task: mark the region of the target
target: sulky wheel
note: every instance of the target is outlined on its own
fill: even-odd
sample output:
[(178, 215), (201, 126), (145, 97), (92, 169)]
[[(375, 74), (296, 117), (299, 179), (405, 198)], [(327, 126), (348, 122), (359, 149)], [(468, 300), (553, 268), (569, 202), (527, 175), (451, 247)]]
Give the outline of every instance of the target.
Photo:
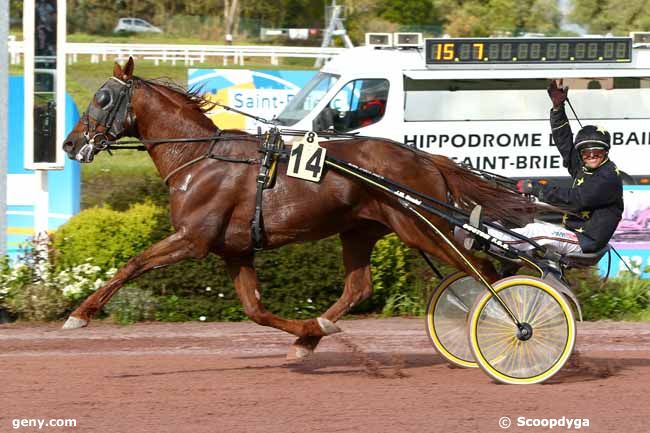
[(458, 366), (474, 368), (478, 366), (469, 347), (467, 336), (468, 316), (472, 306), (481, 293), (485, 291), (484, 287), (473, 278), (462, 272), (457, 272), (445, 278), (432, 293), (428, 303), (426, 321), (427, 332), (432, 343), (439, 353), (450, 363)]
[(498, 281), (493, 287), (500, 297), (519, 320), (519, 328), (491, 292), (487, 292), (477, 300), (470, 314), (469, 327), (469, 338), (472, 352), (479, 365), (489, 376), (498, 381), (511, 384), (530, 384), (543, 382), (558, 372), (564, 365), (573, 351), (576, 333), (575, 321), (570, 305), (562, 294), (545, 282), (537, 278), (525, 276), (515, 276)]

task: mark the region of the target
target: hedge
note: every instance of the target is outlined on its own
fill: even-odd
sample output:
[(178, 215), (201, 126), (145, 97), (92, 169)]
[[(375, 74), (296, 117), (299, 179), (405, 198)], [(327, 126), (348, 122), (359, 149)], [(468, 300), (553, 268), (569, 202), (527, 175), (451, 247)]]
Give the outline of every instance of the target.
[[(220, 258), (210, 254), (205, 260), (190, 259), (165, 268), (155, 269), (128, 283), (130, 287), (112, 301), (106, 309), (117, 321), (123, 323), (151, 319), (170, 321), (193, 320), (239, 320), (245, 317), (231, 281)], [(73, 217), (54, 234), (52, 244), (53, 270), (63, 272), (80, 263), (96, 266), (107, 272), (112, 268), (118, 267), (156, 241), (171, 233), (166, 210), (149, 202), (131, 205), (126, 211), (120, 211), (104, 207), (86, 209)], [(273, 313), (292, 318), (314, 317), (326, 311), (341, 295), (344, 284), (344, 272), (341, 253), (341, 244), (337, 236), (317, 242), (287, 245), (281, 249), (258, 252), (255, 260), (263, 303)], [(415, 286), (412, 270), (416, 258), (394, 235), (381, 240), (375, 249), (372, 260), (375, 295), (369, 300), (355, 307), (354, 313), (380, 313), (388, 303), (394, 314), (419, 314), (426, 296), (420, 284)], [(412, 309), (414, 301), (421, 307)], [(395, 298), (406, 293), (407, 298)], [(146, 308), (137, 306), (146, 303)]]
[(165, 213), (161, 208), (149, 203), (134, 204), (125, 212), (116, 211), (106, 207), (87, 209), (74, 216), (57, 230), (53, 237), (54, 258), (57, 269), (64, 269), (87, 261), (104, 269), (122, 266), (129, 259), (142, 251), (169, 231)]

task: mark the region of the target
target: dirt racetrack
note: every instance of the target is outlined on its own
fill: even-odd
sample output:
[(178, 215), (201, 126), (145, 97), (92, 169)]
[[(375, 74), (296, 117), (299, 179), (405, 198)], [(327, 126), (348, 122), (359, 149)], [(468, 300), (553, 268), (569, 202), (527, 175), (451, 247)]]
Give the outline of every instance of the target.
[[(140, 324), (126, 327), (95, 323), (83, 330), (61, 331), (58, 325), (0, 325), (0, 432), (105, 432), (109, 433), (154, 432), (200, 433), (417, 432), (504, 432), (499, 423), (502, 416), (511, 418), (510, 432), (567, 431), (567, 426), (518, 426), (522, 422), (542, 424), (542, 419), (580, 419), (581, 430), (592, 432), (650, 432), (650, 323), (580, 323), (576, 354), (562, 372), (546, 384), (524, 386), (496, 385), (482, 371), (451, 368), (433, 351), (426, 336), (423, 319), (365, 319), (339, 322), (344, 332), (325, 339), (312, 359), (293, 364), (285, 362), (285, 353), (293, 338), (285, 333), (251, 323)], [(76, 419), (77, 427), (14, 427), (14, 419)]]

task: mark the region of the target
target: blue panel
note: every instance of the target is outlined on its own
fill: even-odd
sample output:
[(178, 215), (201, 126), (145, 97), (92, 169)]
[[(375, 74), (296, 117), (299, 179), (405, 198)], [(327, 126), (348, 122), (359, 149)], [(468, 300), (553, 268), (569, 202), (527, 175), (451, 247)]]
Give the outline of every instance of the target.
[[(299, 88), (303, 88), (315, 74), (316, 72), (312, 70), (298, 71), (287, 71), (281, 70), (279, 71), (274, 71), (278, 77), (296, 84)], [(272, 71), (264, 71), (269, 73)]]
[[(63, 170), (49, 170), (48, 175), (49, 207), (49, 230), (55, 229), (80, 210), (80, 163), (66, 159)], [(9, 174), (32, 174), (34, 171), (24, 169), (24, 81), (22, 76), (10, 76), (9, 80), (8, 147), (8, 158), (7, 162)], [(33, 206), (23, 206), (9, 205), (7, 211), (7, 228), (12, 233), (7, 235), (8, 254), (15, 258), (18, 251), (18, 244), (23, 244), (31, 236), (22, 233), (32, 229), (34, 224)], [(79, 119), (79, 113), (71, 97), (66, 94), (66, 133), (72, 130)]]
[(13, 228), (32, 228), (34, 224), (33, 207), (32, 210), (24, 214), (20, 214), (16, 215), (9, 211), (7, 217), (7, 223), (8, 227)]
[(24, 97), (24, 81), (22, 76), (9, 76), (9, 104), (8, 123), (9, 121), (8, 136), (9, 143), (8, 152), (8, 173), (15, 174), (26, 174), (32, 172), (24, 169), (24, 155), (23, 151), (24, 131)]
[(256, 89), (285, 89), (293, 87), (299, 89), (303, 87), (311, 78), (316, 73), (313, 71), (289, 71), (267, 70), (253, 70), (253, 83)]
[(273, 79), (257, 75), (253, 75), (253, 83), (256, 89), (283, 89), (287, 87), (284, 84)]
[[(642, 271), (641, 276), (643, 278), (650, 278), (650, 251), (646, 249), (617, 249), (618, 253), (624, 258), (627, 263), (631, 264), (635, 272)], [(612, 253), (611, 258), (611, 267), (610, 276), (616, 276), (621, 271), (628, 271), (625, 265), (616, 254)], [(599, 265), (601, 275), (605, 275), (608, 268), (608, 261), (606, 255), (601, 261)]]
[(191, 82), (205, 76), (210, 78), (206, 81), (202, 81), (199, 87), (201, 89), (201, 93), (217, 93), (219, 89), (234, 86), (232, 85), (236, 84), (221, 75), (215, 75), (215, 70), (211, 69), (190, 69), (188, 72), (188, 81)]
[[(49, 213), (63, 214), (71, 216), (79, 212), (80, 208), (80, 163), (69, 159), (66, 154), (64, 170), (51, 170), (48, 174), (48, 186), (50, 194), (49, 203)], [(70, 96), (66, 94), (66, 136), (74, 127), (79, 119), (79, 113), (75, 104)], [(62, 222), (53, 224), (49, 223), (49, 229), (56, 229)]]

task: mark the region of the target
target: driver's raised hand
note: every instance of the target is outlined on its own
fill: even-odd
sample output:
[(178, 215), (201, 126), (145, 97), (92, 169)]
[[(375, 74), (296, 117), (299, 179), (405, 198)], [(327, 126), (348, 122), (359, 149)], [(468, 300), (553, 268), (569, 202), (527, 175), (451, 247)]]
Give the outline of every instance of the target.
[(561, 79), (559, 80), (551, 80), (549, 84), (547, 89), (548, 93), (553, 105), (553, 110), (558, 110), (563, 107), (568, 95), (568, 86), (563, 86), (563, 80)]

